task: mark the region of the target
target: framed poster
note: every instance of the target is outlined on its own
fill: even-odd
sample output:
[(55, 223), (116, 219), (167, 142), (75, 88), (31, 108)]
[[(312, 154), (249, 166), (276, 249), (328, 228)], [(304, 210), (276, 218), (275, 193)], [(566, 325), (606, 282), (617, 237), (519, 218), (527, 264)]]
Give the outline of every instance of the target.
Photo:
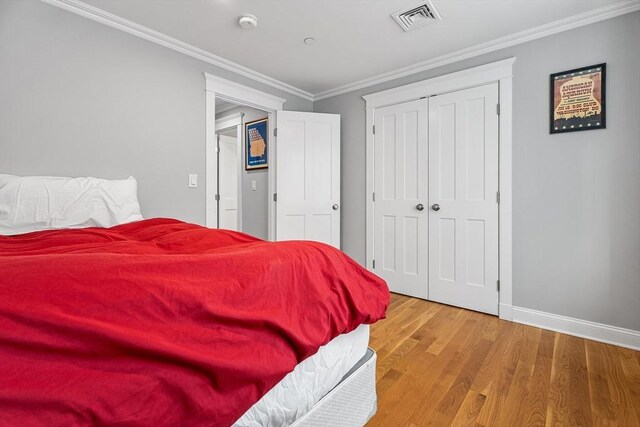
[(550, 134), (606, 128), (606, 106), (605, 102), (606, 76), (606, 63), (575, 69), (550, 75)]
[(245, 160), (245, 169), (248, 170), (266, 168), (268, 167), (268, 119), (266, 118), (249, 122), (245, 124)]

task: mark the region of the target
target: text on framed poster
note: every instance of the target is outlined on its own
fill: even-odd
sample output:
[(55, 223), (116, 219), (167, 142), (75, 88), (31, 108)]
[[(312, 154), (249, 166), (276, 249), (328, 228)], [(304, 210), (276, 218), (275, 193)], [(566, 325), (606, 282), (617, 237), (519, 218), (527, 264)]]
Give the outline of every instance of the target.
[(606, 63), (595, 65), (553, 74), (550, 77), (550, 133), (558, 133), (606, 128), (605, 81)]

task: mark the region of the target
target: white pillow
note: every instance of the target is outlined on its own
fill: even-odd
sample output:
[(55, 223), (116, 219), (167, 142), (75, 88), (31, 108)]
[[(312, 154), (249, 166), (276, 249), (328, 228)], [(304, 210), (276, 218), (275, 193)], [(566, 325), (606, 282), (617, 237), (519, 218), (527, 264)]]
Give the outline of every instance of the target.
[(49, 229), (100, 227), (108, 227), (143, 219), (137, 197), (137, 182), (133, 177), (123, 180), (108, 180), (89, 177), (72, 178), (60, 177), (43, 177), (39, 176), (23, 177), (0, 174), (0, 235), (11, 235)]

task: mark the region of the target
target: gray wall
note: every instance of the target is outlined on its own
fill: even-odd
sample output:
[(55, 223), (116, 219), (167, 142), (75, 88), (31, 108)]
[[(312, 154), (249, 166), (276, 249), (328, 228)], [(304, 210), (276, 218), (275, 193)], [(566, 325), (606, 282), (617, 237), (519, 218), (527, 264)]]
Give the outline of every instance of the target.
[[(285, 109), (311, 111), (312, 103), (152, 43), (36, 0), (1, 0), (0, 5), (0, 172), (29, 175), (97, 176), (107, 178), (124, 178), (133, 175), (139, 182), (139, 197), (144, 217), (164, 216), (205, 224), (205, 96), (203, 71), (245, 84), (286, 99)], [(187, 188), (188, 173), (199, 174), (198, 189)]]
[[(244, 166), (246, 156), (245, 151), (246, 147), (243, 142), (242, 152), (242, 231), (252, 235), (266, 240), (268, 237), (268, 169), (246, 170)], [(241, 106), (222, 113), (215, 117), (220, 118), (240, 113), (244, 113), (244, 123), (268, 117), (266, 112), (249, 107)], [(256, 191), (252, 191), (251, 186), (251, 181), (256, 181)]]
[[(514, 305), (632, 329), (640, 329), (640, 14), (636, 12), (393, 81), (316, 102), (313, 111), (342, 114), (342, 249), (361, 263), (365, 257), (365, 117), (363, 95), (510, 57), (517, 57), (514, 69), (513, 165), (513, 301)], [(551, 73), (603, 62), (607, 62), (607, 129), (556, 135), (548, 134), (548, 78)]]

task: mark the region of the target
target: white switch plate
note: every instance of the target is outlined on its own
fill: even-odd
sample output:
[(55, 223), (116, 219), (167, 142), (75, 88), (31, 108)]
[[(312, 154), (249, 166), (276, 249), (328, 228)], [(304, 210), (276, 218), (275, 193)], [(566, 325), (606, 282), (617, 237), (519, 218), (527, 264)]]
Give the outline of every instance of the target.
[(252, 180), (251, 183), (251, 187), (252, 191), (256, 191), (257, 189), (257, 184), (255, 180)]
[(191, 188), (197, 188), (198, 183), (197, 182), (198, 175), (196, 174), (189, 174), (188, 187)]

